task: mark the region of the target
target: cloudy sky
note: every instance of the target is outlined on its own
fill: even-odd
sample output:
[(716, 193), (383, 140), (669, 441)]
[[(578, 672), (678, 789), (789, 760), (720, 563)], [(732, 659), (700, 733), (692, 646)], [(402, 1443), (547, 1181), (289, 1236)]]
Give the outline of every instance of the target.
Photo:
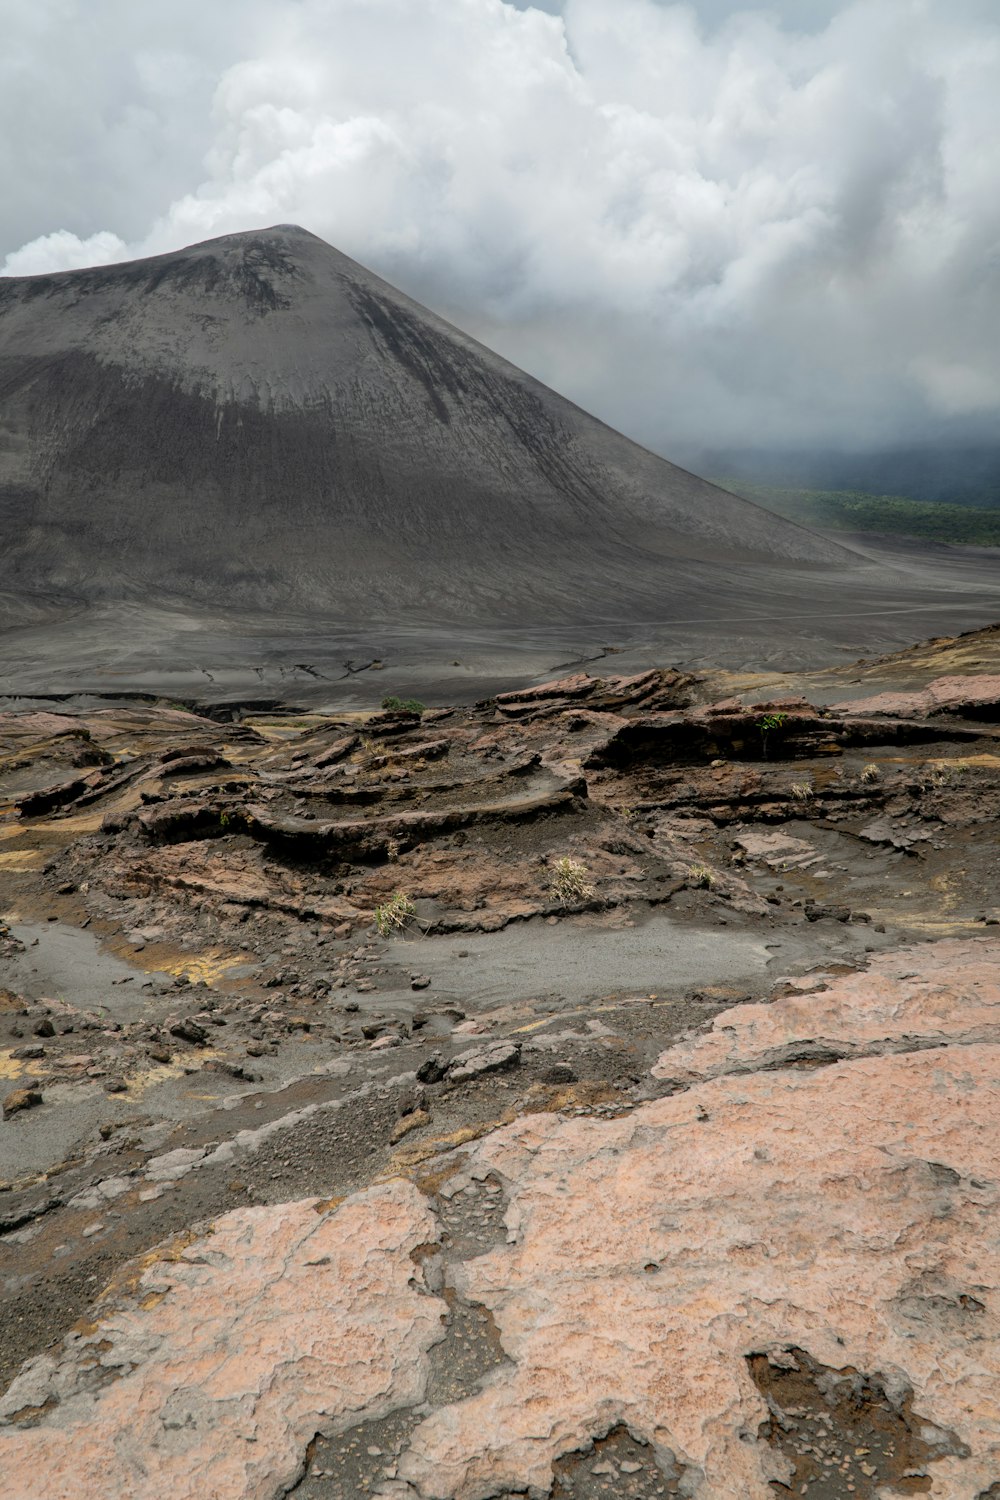
[(169, 0), (0, 0), (0, 271), (12, 276), (155, 253), (217, 234), (280, 222), (301, 222), (605, 418), (662, 451), (734, 444), (876, 446), (930, 437), (996, 437), (1000, 388), (1000, 4), (988, 0), (690, 0)]

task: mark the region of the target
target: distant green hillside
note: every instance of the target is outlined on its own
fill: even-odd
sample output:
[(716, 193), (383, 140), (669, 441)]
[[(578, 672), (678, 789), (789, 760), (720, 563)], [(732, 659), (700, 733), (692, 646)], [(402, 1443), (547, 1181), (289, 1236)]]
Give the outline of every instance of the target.
[(822, 491), (748, 484), (729, 477), (712, 481), (778, 514), (815, 529), (890, 534), (958, 545), (1000, 546), (1000, 509), (912, 500), (898, 496), (870, 494), (858, 491)]

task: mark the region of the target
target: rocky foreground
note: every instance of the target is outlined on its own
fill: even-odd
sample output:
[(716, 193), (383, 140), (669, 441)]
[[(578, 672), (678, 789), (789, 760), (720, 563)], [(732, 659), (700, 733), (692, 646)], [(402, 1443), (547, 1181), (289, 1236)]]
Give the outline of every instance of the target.
[(0, 1464), (5, 1496), (264, 1497), (505, 1500), (509, 1497), (935, 1496), (971, 1500), (1000, 1495), (1000, 926), (995, 829), (1000, 799), (1000, 630), (788, 684), (725, 681), (666, 671), (628, 678), (578, 676), (464, 709), (215, 721), (174, 707), (134, 704), (2, 716), (0, 864), (7, 913), (0, 939), (0, 1299)]

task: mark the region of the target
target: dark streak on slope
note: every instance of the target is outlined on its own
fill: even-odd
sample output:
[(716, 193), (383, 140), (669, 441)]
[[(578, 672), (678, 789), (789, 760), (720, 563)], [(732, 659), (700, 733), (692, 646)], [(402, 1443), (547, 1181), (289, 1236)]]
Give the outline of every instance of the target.
[(369, 328), (374, 342), (380, 343), (426, 390), (432, 408), (442, 423), (450, 424), (450, 414), (441, 394), (442, 387), (457, 398), (462, 392), (455, 367), (437, 358), (433, 344), (422, 332), (414, 319), (397, 309), (393, 309), (366, 287), (348, 285), (348, 295)]

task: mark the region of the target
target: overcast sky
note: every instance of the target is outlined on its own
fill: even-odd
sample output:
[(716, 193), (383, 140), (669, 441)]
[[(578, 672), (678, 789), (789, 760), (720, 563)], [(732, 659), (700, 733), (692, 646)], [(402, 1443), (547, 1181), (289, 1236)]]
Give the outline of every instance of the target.
[(996, 437), (1000, 389), (1000, 4), (991, 0), (779, 0), (765, 7), (732, 0), (245, 0), (0, 0), (0, 271), (12, 276), (149, 254), (234, 230), (297, 221), (392, 280), (615, 425), (666, 452), (699, 444), (834, 445), (858, 448), (947, 434)]

